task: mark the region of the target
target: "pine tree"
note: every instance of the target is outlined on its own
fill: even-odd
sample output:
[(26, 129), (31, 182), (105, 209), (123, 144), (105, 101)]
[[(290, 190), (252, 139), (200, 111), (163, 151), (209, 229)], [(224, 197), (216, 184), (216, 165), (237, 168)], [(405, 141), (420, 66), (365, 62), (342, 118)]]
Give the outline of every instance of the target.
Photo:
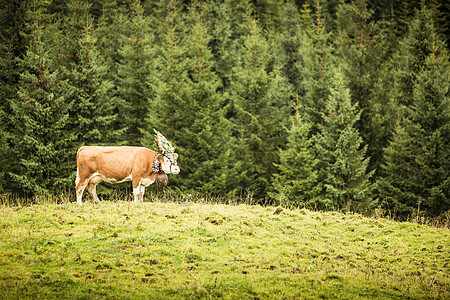
[(20, 76), (20, 87), (18, 92), (19, 100), (12, 103), (14, 128), (12, 132), (14, 139), (11, 153), (17, 164), (9, 171), (10, 186), (13, 190), (28, 193), (35, 193), (49, 190), (53, 191), (68, 188), (71, 183), (70, 179), (71, 167), (70, 163), (71, 147), (74, 136), (67, 129), (69, 116), (68, 111), (69, 105), (65, 94), (66, 82), (59, 79), (58, 61), (54, 59), (55, 49), (50, 41), (57, 38), (57, 27), (52, 23), (44, 23), (45, 19), (50, 18), (43, 13), (43, 8), (35, 2), (32, 13), (31, 43), (26, 54), (19, 64), (24, 71)]
[(114, 130), (113, 124), (115, 123), (117, 116), (114, 112), (117, 105), (111, 97), (112, 87), (112, 82), (107, 79), (108, 70), (97, 50), (94, 31), (95, 30), (92, 17), (89, 12), (90, 4), (74, 0), (68, 3), (69, 12), (70, 14), (66, 26), (66, 31), (68, 36), (64, 50), (67, 56), (66, 65), (62, 70), (62, 75), (69, 80), (70, 85), (69, 90), (69, 100), (71, 104), (69, 111), (71, 118), (70, 117), (71, 128), (77, 135), (77, 141), (79, 144), (88, 144), (111, 143), (117, 140), (122, 134), (122, 129)]
[[(414, 72), (405, 77), (411, 79), (404, 82), (412, 85), (411, 90), (403, 93), (411, 96), (410, 100), (405, 99), (399, 105), (400, 112), (397, 126), (390, 144), (386, 149), (385, 160), (383, 167), (383, 178), (379, 180), (380, 196), (385, 203), (401, 217), (405, 217), (422, 210), (429, 215), (435, 216), (450, 209), (449, 195), (450, 183), (448, 176), (450, 165), (448, 157), (450, 153), (448, 148), (450, 133), (450, 121), (449, 72), (450, 68), (448, 52), (445, 45), (436, 33), (433, 24), (431, 11), (424, 7), (410, 26), (409, 33), (405, 40), (403, 50), (409, 59), (406, 69)], [(418, 50), (413, 45), (419, 46)]]
[(299, 63), (299, 68), (303, 76), (301, 84), (301, 92), (305, 94), (302, 98), (305, 113), (305, 120), (312, 125), (311, 134), (316, 134), (318, 131), (318, 126), (323, 123), (322, 114), (326, 100), (329, 95), (329, 88), (331, 84), (332, 72), (334, 61), (332, 54), (333, 49), (330, 42), (330, 32), (328, 32), (323, 15), (321, 4), (317, 0), (316, 5), (317, 5), (315, 14), (311, 16), (311, 12), (307, 5), (302, 8), (302, 18), (304, 22), (305, 29), (302, 35), (302, 42), (300, 49), (301, 60)]
[(232, 77), (232, 68), (236, 59), (233, 54), (236, 47), (236, 42), (232, 37), (233, 33), (231, 20), (233, 16), (228, 3), (220, 0), (211, 0), (206, 3), (204, 8), (206, 21), (210, 38), (209, 42), (209, 46), (214, 57), (213, 59), (215, 63), (215, 72), (219, 77), (222, 83), (220, 89), (221, 93), (228, 88)]
[(279, 30), (282, 25), (281, 7), (286, 4), (284, 0), (260, 0), (256, 1), (251, 1), (253, 13), (263, 28)]
[(404, 0), (394, 0), (387, 3), (383, 3), (378, 6), (382, 6), (374, 9), (376, 9), (390, 15), (395, 24), (394, 30), (397, 37), (397, 39), (402, 38), (405, 34), (407, 32), (408, 26), (413, 19), (414, 11), (420, 7), (420, 0), (402, 1)]
[(12, 169), (10, 141), (12, 139), (11, 130), (15, 128), (15, 124), (12, 121), (11, 114), (12, 112), (11, 103), (18, 101), (19, 75), (22, 71), (17, 63), (17, 58), (21, 57), (26, 51), (26, 36), (24, 33), (28, 32), (27, 23), (28, 16), (27, 15), (28, 1), (14, 1), (2, 0), (0, 3), (0, 26), (1, 30), (0, 35), (0, 110), (0, 191), (7, 187), (5, 174)]
[[(171, 182), (171, 186), (179, 186), (184, 183), (179, 178), (186, 174), (183, 163), (185, 154), (179, 145), (179, 141), (183, 141), (184, 135), (183, 131), (190, 127), (186, 121), (187, 117), (191, 120), (190, 112), (185, 110), (188, 106), (189, 99), (187, 93), (189, 87), (186, 83), (187, 77), (187, 71), (189, 66), (184, 56), (187, 49), (185, 38), (187, 29), (187, 25), (183, 16), (180, 16), (181, 5), (175, 0), (169, 2), (165, 1), (159, 1), (159, 9), (162, 16), (159, 22), (159, 26), (155, 29), (158, 33), (156, 37), (158, 41), (155, 51), (154, 60), (155, 68), (154, 81), (151, 86), (155, 93), (151, 103), (151, 107), (148, 113), (147, 119), (147, 123), (160, 132), (175, 146), (175, 149), (179, 156), (178, 161), (181, 170), (180, 174), (169, 179)], [(152, 132), (144, 133), (143, 145), (156, 150), (154, 146), (154, 137)]]
[(414, 85), (418, 75), (425, 64), (425, 60), (429, 55), (433, 37), (437, 40), (433, 17), (434, 12), (425, 6), (420, 10), (416, 10), (416, 15), (413, 21), (409, 23), (408, 33), (400, 43), (399, 50), (394, 56), (394, 62), (397, 66), (396, 76), (397, 76), (399, 84), (400, 95), (398, 103), (401, 105), (410, 106), (413, 95)]
[(321, 196), (314, 204), (321, 209), (340, 209), (363, 210), (370, 205), (372, 187), (370, 179), (374, 172), (367, 172), (369, 159), (365, 157), (367, 146), (362, 146), (363, 142), (355, 125), (361, 114), (356, 105), (351, 103), (350, 92), (341, 70), (336, 70), (330, 94), (322, 115), (323, 123), (320, 127), (320, 132), (316, 137), (315, 145), (318, 162), (317, 166), (319, 185)]
[(226, 0), (225, 3), (227, 12), (231, 26), (232, 34), (232, 40), (235, 41), (239, 40), (239, 38), (247, 34), (245, 27), (241, 26), (246, 22), (246, 19), (252, 4), (250, 0)]
[[(156, 51), (155, 98), (152, 104), (152, 109), (149, 113), (148, 121), (154, 128), (167, 135), (168, 139), (174, 142), (179, 156), (180, 174), (174, 177), (172, 183), (182, 189), (207, 193), (225, 193), (228, 185), (226, 178), (227, 174), (226, 170), (230, 161), (229, 143), (230, 133), (230, 128), (224, 116), (223, 101), (222, 94), (217, 92), (221, 87), (221, 82), (214, 70), (214, 57), (208, 45), (211, 37), (207, 26), (204, 6), (191, 6), (189, 10), (189, 19), (185, 19), (180, 15), (178, 4), (173, 0), (167, 8), (172, 10), (165, 20), (166, 33), (161, 44)], [(151, 136), (146, 139), (151, 140)]]
[[(95, 29), (92, 33), (93, 36), (92, 43), (93, 41), (98, 52), (98, 63), (108, 70), (104, 79), (111, 83), (112, 87), (109, 92), (109, 101), (116, 104), (113, 113), (119, 114), (122, 109), (125, 105), (125, 101), (121, 95), (120, 91), (121, 83), (121, 77), (119, 71), (124, 60), (121, 51), (121, 47), (124, 43), (124, 29), (130, 24), (125, 24), (128, 18), (123, 9), (121, 9), (116, 0), (111, 0), (111, 3), (103, 3), (103, 7)], [(124, 120), (126, 116), (120, 115), (112, 124), (113, 130), (124, 130), (126, 126)], [(124, 134), (116, 141), (121, 144), (127, 144), (128, 135)]]
[(275, 191), (271, 196), (276, 199), (277, 203), (284, 206), (290, 205), (291, 206), (311, 207), (314, 203), (314, 198), (318, 195), (317, 184), (317, 172), (315, 168), (316, 163), (312, 149), (312, 138), (310, 138), (310, 125), (304, 120), (300, 114), (300, 110), (297, 97), (297, 103), (295, 109), (296, 113), (291, 119), (291, 127), (290, 127), (286, 149), (282, 150), (280, 154), (280, 164), (277, 164), (279, 172), (274, 174), (274, 179), (273, 183)]
[(130, 16), (126, 19), (130, 20), (121, 26), (125, 27), (122, 37), (122, 46), (119, 52), (121, 58), (118, 70), (119, 83), (118, 96), (122, 102), (119, 110), (120, 118), (120, 127), (127, 128), (126, 132), (127, 142), (133, 145), (139, 145), (143, 137), (142, 132), (154, 132), (146, 124), (145, 120), (148, 115), (150, 108), (150, 100), (152, 97), (152, 90), (148, 84), (154, 80), (152, 78), (153, 72), (151, 64), (153, 56), (153, 38), (149, 28), (151, 28), (150, 24), (144, 15), (142, 6), (139, 0), (135, 0)]
[(341, 60), (340, 64), (347, 79), (351, 93), (352, 101), (358, 105), (361, 110), (361, 117), (357, 124), (359, 131), (368, 147), (368, 154), (371, 158), (371, 162), (369, 168), (372, 170), (377, 168), (381, 159), (384, 146), (382, 142), (386, 140), (385, 136), (380, 135), (383, 131), (384, 126), (387, 120), (374, 120), (380, 116), (389, 115), (384, 109), (386, 105), (380, 105), (384, 99), (377, 98), (378, 94), (375, 91), (376, 84), (382, 74), (382, 63), (386, 58), (387, 49), (385, 45), (386, 41), (381, 32), (379, 24), (373, 21), (373, 10), (369, 9), (366, 0), (359, 0), (348, 4), (341, 5), (338, 14), (339, 33), (338, 44), (338, 53)]
[(302, 75), (299, 69), (301, 58), (299, 51), (301, 45), (302, 35), (301, 22), (299, 13), (293, 1), (289, 1), (283, 6), (282, 13), (282, 25), (284, 29), (280, 32), (278, 32), (273, 29), (269, 33), (274, 36), (269, 39), (273, 44), (272, 48), (275, 55), (276, 60), (275, 64), (281, 66), (281, 75), (286, 81), (288, 90), (285, 91), (294, 102), (297, 94), (300, 90), (302, 79)]
[(191, 102), (188, 108), (192, 115), (191, 126), (186, 132), (184, 147), (187, 155), (185, 159), (187, 175), (191, 178), (187, 181), (190, 186), (205, 193), (218, 194), (226, 192), (227, 179), (224, 175), (230, 167), (229, 139), (231, 135), (229, 123), (225, 118), (225, 112), (223, 107), (224, 101), (222, 94), (218, 92), (221, 87), (221, 82), (214, 70), (214, 57), (208, 45), (211, 38), (207, 21), (208, 16), (204, 6), (197, 7), (191, 6), (190, 11), (191, 27), (187, 54), (190, 66), (188, 76), (190, 80), (189, 84), (191, 88), (190, 95)]
[(275, 171), (274, 163), (279, 163), (278, 149), (285, 145), (286, 133), (285, 129), (289, 107), (287, 103), (289, 99), (280, 91), (284, 90), (284, 83), (280, 75), (279, 67), (273, 64), (274, 60), (269, 48), (269, 43), (262, 34), (261, 29), (256, 20), (248, 16), (247, 22), (243, 25), (247, 26), (248, 36), (242, 38), (241, 46), (236, 55), (241, 59), (233, 70), (234, 77), (229, 91), (232, 101), (230, 114), (234, 114), (232, 118), (235, 128), (235, 134), (237, 139), (236, 148), (236, 156), (239, 163), (236, 167), (240, 169), (238, 180), (241, 184), (237, 192), (253, 192), (257, 200), (262, 200), (270, 190), (272, 176)]

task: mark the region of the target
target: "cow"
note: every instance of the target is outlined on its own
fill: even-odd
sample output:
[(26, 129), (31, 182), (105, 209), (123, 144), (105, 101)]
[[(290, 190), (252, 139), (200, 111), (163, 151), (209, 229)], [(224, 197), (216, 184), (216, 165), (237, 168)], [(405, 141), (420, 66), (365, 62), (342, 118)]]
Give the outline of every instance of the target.
[(100, 202), (96, 192), (96, 185), (102, 181), (113, 183), (119, 183), (128, 181), (132, 181), (134, 200), (135, 203), (142, 202), (146, 187), (153, 183), (158, 172), (178, 174), (181, 171), (177, 164), (178, 155), (174, 152), (174, 148), (170, 144), (163, 136), (158, 133), (158, 144), (164, 155), (162, 155), (155, 151), (142, 147), (122, 146), (116, 147), (84, 146), (78, 149), (77, 156), (76, 194), (78, 205), (82, 206), (82, 196), (86, 187), (96, 203)]

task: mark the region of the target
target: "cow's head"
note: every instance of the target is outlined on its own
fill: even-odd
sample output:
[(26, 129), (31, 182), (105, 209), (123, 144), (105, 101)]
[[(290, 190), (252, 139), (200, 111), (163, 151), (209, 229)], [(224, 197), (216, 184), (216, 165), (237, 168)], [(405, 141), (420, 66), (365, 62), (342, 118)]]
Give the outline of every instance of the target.
[(156, 131), (156, 137), (159, 149), (162, 151), (163, 155), (163, 160), (161, 163), (161, 169), (166, 173), (170, 173), (177, 174), (180, 172), (180, 168), (177, 166), (177, 162), (178, 154), (174, 152), (175, 150), (173, 146), (171, 144), (161, 133)]

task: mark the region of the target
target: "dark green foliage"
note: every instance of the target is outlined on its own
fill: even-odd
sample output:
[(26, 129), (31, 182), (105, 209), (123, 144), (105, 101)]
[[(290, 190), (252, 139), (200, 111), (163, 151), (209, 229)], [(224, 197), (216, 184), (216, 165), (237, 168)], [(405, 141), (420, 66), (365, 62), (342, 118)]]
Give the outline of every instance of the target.
[[(120, 70), (125, 68), (126, 63), (121, 52), (121, 45), (126, 44), (125, 39), (128, 43), (128, 36), (123, 34), (126, 19), (119, 6), (114, 3), (104, 6), (102, 13), (98, 20), (98, 24), (92, 34), (93, 36), (92, 40), (97, 51), (99, 64), (106, 68), (107, 72), (103, 78), (113, 85), (109, 92), (108, 100), (114, 105), (113, 109), (113, 113), (117, 113), (120, 117), (116, 118), (111, 127), (116, 130), (121, 128), (124, 132), (127, 125), (125, 124), (126, 115), (120, 113), (124, 108), (126, 98), (121, 96), (122, 90), (122, 83), (121, 79), (125, 76), (119, 76)], [(127, 139), (125, 135), (121, 135), (118, 139), (118, 143), (131, 145), (131, 142), (127, 144)], [(132, 65), (133, 59), (127, 64)], [(134, 135), (132, 140), (132, 143), (135, 143)]]
[[(449, 72), (450, 68), (448, 52), (445, 46), (434, 31), (432, 24), (424, 22), (432, 13), (426, 9), (422, 9), (418, 14), (417, 18), (412, 25), (404, 44), (408, 45), (420, 43), (422, 49), (427, 49), (425, 53), (417, 51), (415, 47), (406, 47), (404, 51), (410, 58), (411, 68), (417, 70), (413, 75), (410, 104), (404, 102), (399, 108), (401, 114), (391, 142), (386, 151), (382, 177), (380, 181), (380, 196), (387, 204), (389, 208), (404, 216), (408, 216), (412, 212), (417, 213), (421, 210), (433, 215), (438, 215), (450, 208), (449, 196), (450, 182), (448, 171), (450, 167), (449, 158), (450, 117)], [(417, 42), (416, 38), (426, 39)], [(425, 32), (431, 35), (425, 37)]]
[(388, 120), (380, 120), (379, 116), (389, 116), (386, 112), (386, 107), (383, 102), (385, 100), (379, 98), (375, 88), (379, 78), (383, 75), (381, 65), (386, 59), (386, 53), (387, 49), (385, 45), (387, 41), (381, 31), (379, 24), (373, 21), (373, 11), (368, 8), (367, 0), (358, 0), (351, 3), (340, 6), (338, 13), (339, 34), (338, 44), (338, 48), (340, 60), (340, 65), (348, 81), (353, 103), (357, 103), (361, 111), (361, 119), (357, 122), (357, 126), (362, 136), (364, 141), (368, 146), (368, 154), (371, 158), (370, 169), (376, 169), (382, 157), (382, 150), (387, 145), (382, 143), (386, 141), (385, 133), (383, 130)]
[(230, 82), (232, 79), (232, 68), (236, 59), (234, 52), (237, 41), (231, 37), (235, 31), (231, 30), (233, 26), (232, 22), (233, 14), (231, 9), (227, 3), (220, 0), (216, 0), (212, 1), (208, 1), (205, 5), (204, 9), (206, 12), (205, 16), (208, 27), (209, 28), (208, 33), (210, 37), (209, 44), (211, 52), (214, 56), (215, 65), (214, 68), (216, 73), (220, 78), (222, 85), (221, 89), (222, 91), (229, 87)]
[(313, 15), (307, 6), (303, 7), (302, 15), (304, 30), (301, 35), (302, 41), (300, 49), (301, 61), (298, 63), (303, 79), (301, 83), (301, 90), (304, 95), (301, 99), (304, 105), (305, 115), (305, 119), (312, 125), (312, 134), (317, 134), (319, 125), (323, 123), (322, 115), (329, 92), (332, 75), (332, 70), (335, 63), (332, 54), (331, 40), (330, 33), (327, 29), (323, 15), (322, 8), (319, 3)]
[(271, 39), (273, 46), (273, 50), (275, 53), (277, 63), (281, 68), (281, 75), (286, 81), (288, 86), (290, 99), (295, 99), (297, 93), (299, 93), (303, 76), (299, 68), (300, 65), (301, 55), (299, 50), (302, 44), (301, 23), (300, 15), (296, 7), (292, 1), (288, 1), (281, 12), (284, 30), (279, 34), (275, 34), (275, 31), (271, 30), (270, 34), (274, 35)]
[[(184, 18), (178, 16), (178, 7), (169, 2), (168, 9), (172, 9), (165, 19), (165, 33), (162, 38), (163, 42), (156, 50), (156, 69), (155, 80), (152, 84), (155, 90), (155, 96), (149, 114), (149, 124), (166, 135), (177, 146), (176, 150), (180, 157), (179, 164), (182, 171), (174, 180), (174, 184), (186, 189), (200, 191), (206, 193), (227, 193), (227, 189), (218, 186), (228, 186), (226, 175), (226, 170), (230, 163), (229, 153), (227, 152), (230, 134), (230, 128), (228, 121), (224, 118), (223, 99), (218, 90), (222, 87), (219, 78), (215, 73), (213, 56), (208, 46), (211, 38), (207, 21), (207, 14), (203, 7), (190, 6), (190, 16), (191, 23), (185, 22)], [(148, 136), (148, 141), (153, 137)]]
[(179, 0), (64, 0), (0, 1), (0, 189), (7, 192), (34, 193), (45, 191), (53, 192), (72, 187), (76, 169), (75, 153), (80, 145), (141, 145), (155, 149), (153, 128), (161, 132), (177, 147), (181, 174), (169, 176), (169, 186), (182, 192), (234, 196), (252, 195), (261, 203), (303, 206), (321, 209), (366, 210), (381, 205), (404, 216), (419, 211), (429, 215), (439, 215), (449, 209), (448, 183), (448, 87), (448, 3), (435, 0), (394, 1), (378, 0), (226, 0), (183, 1)]
[[(183, 160), (185, 154), (179, 144), (183, 142), (184, 134), (183, 130), (188, 130), (192, 116), (192, 112), (189, 106), (190, 100), (187, 94), (189, 87), (186, 82), (189, 68), (185, 55), (187, 48), (185, 39), (187, 28), (184, 17), (179, 15), (181, 8), (175, 1), (160, 1), (161, 10), (166, 13), (160, 21), (158, 28), (160, 42), (154, 51), (154, 60), (155, 68), (154, 81), (150, 83), (151, 87), (155, 92), (147, 118), (147, 123), (151, 126), (165, 135), (174, 145), (179, 156), (178, 163), (183, 174), (184, 172)], [(149, 131), (144, 136), (143, 145), (149, 147), (154, 146), (154, 139), (153, 132)], [(173, 181), (170, 177), (172, 186), (177, 184), (175, 177)]]
[(316, 138), (315, 146), (318, 160), (317, 166), (321, 196), (316, 205), (326, 209), (363, 209), (370, 206), (372, 186), (369, 180), (373, 173), (367, 170), (369, 159), (365, 157), (367, 147), (363, 146), (363, 142), (355, 125), (361, 114), (356, 105), (351, 103), (350, 91), (341, 71), (336, 70), (329, 96), (322, 115), (324, 124), (320, 126), (320, 131)]
[(76, 133), (76, 139), (79, 144), (87, 144), (110, 143), (117, 140), (121, 132), (120, 130), (116, 130), (112, 127), (117, 117), (114, 113), (114, 103), (110, 97), (113, 85), (111, 81), (107, 79), (108, 71), (107, 66), (104, 62), (95, 46), (94, 35), (91, 33), (95, 30), (93, 19), (89, 13), (90, 5), (84, 2), (72, 1), (68, 3), (69, 11), (69, 17), (66, 25), (69, 35), (69, 39), (64, 50), (68, 58), (67, 65), (63, 70), (63, 76), (68, 79), (70, 85), (68, 99), (71, 103), (69, 110), (71, 127)]
[(24, 34), (28, 29), (26, 24), (27, 18), (28, 1), (14, 1), (2, 0), (0, 3), (0, 95), (0, 190), (8, 185), (4, 177), (5, 173), (9, 171), (12, 166), (12, 163), (9, 154), (11, 150), (9, 143), (12, 139), (11, 130), (15, 125), (12, 119), (12, 106), (14, 102), (18, 100), (19, 77), (21, 69), (17, 63), (17, 58), (21, 57), (25, 51), (26, 47), (26, 40)]
[(69, 187), (69, 180), (73, 165), (71, 154), (71, 143), (74, 138), (74, 134), (68, 130), (69, 117), (68, 110), (71, 105), (67, 98), (67, 82), (60, 80), (57, 61), (52, 59), (55, 52), (49, 45), (43, 42), (44, 37), (57, 36), (56, 26), (52, 26), (44, 23), (44, 16), (41, 7), (37, 7), (33, 13), (34, 22), (31, 29), (33, 37), (31, 48), (18, 63), (23, 71), (19, 81), (18, 100), (11, 103), (12, 113), (12, 121), (15, 125), (11, 132), (13, 139), (10, 156), (14, 161), (7, 175), (11, 180), (9, 188), (19, 191), (34, 193), (46, 190), (59, 190)]
[(295, 116), (291, 118), (291, 125), (288, 135), (286, 148), (280, 152), (280, 163), (277, 164), (278, 170), (274, 175), (273, 187), (275, 191), (271, 196), (275, 199), (277, 204), (285, 206), (291, 205), (301, 207), (313, 207), (319, 191), (317, 184), (317, 172), (315, 169), (317, 162), (314, 156), (312, 147), (313, 141), (310, 137), (310, 125), (301, 117), (297, 101)]
[(152, 97), (152, 90), (151, 85), (153, 73), (152, 65), (153, 57), (153, 37), (149, 29), (151, 28), (149, 21), (143, 14), (143, 8), (139, 0), (133, 3), (130, 15), (126, 16), (125, 21), (121, 25), (123, 28), (121, 46), (119, 50), (120, 58), (120, 63), (118, 69), (119, 86), (118, 87), (117, 97), (122, 100), (122, 104), (119, 109), (120, 118), (119, 123), (119, 127), (126, 128), (126, 141), (131, 145), (139, 145), (143, 136), (142, 132), (149, 132), (151, 128), (145, 121), (150, 109), (150, 100)]
[(239, 60), (233, 71), (234, 76), (230, 88), (230, 94), (232, 101), (233, 119), (236, 142), (236, 158), (239, 163), (238, 168), (240, 187), (242, 191), (250, 190), (255, 193), (257, 199), (263, 199), (271, 186), (271, 178), (275, 168), (274, 163), (278, 162), (278, 150), (285, 142), (286, 134), (285, 130), (287, 101), (284, 91), (283, 80), (277, 67), (270, 64), (272, 60), (269, 44), (262, 34), (261, 29), (255, 19), (249, 17), (244, 25), (248, 31), (248, 35), (243, 38), (238, 54)]

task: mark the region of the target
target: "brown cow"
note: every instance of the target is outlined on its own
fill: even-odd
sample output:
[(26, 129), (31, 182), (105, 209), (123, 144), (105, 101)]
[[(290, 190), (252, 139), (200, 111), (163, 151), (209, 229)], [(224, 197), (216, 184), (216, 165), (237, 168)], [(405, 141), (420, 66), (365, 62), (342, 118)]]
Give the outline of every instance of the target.
[(127, 146), (115, 147), (83, 146), (77, 151), (77, 168), (76, 187), (77, 201), (78, 205), (82, 205), (82, 197), (85, 187), (97, 203), (100, 202), (96, 193), (96, 186), (99, 182), (104, 181), (112, 183), (119, 183), (127, 181), (132, 181), (134, 198), (134, 202), (142, 202), (145, 188), (154, 182), (157, 170), (161, 170), (167, 173), (179, 174), (180, 169), (177, 165), (177, 154), (173, 152), (173, 146), (169, 151), (165, 151), (164, 156), (160, 155), (155, 151), (142, 147), (131, 147)]

